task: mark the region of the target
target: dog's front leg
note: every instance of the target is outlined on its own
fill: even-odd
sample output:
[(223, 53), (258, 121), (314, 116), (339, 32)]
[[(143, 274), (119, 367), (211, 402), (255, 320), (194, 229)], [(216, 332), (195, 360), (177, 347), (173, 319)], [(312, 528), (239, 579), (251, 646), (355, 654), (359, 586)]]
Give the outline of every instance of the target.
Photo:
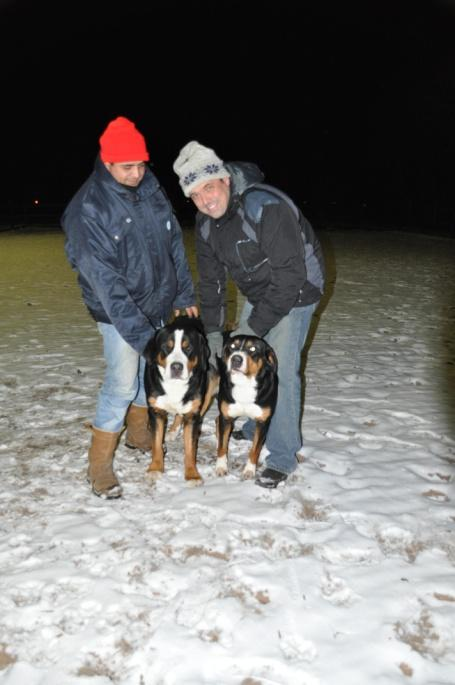
[(166, 435), (166, 441), (174, 441), (179, 434), (183, 423), (183, 418), (180, 414), (176, 414), (171, 426), (167, 428)]
[(216, 465), (216, 469), (215, 471), (217, 476), (225, 476), (228, 472), (228, 447), (230, 435), (232, 431), (234, 422), (232, 418), (226, 416), (220, 411), (217, 421), (217, 429), (218, 445)]
[(160, 410), (149, 409), (150, 429), (152, 436), (152, 446), (151, 450), (152, 454), (152, 459), (147, 470), (154, 478), (158, 478), (164, 471), (164, 436), (167, 417), (167, 413)]
[(202, 478), (197, 469), (196, 460), (198, 441), (200, 429), (201, 418), (199, 413), (184, 415), (184, 426), (183, 430), (184, 448), (184, 472), (185, 480), (192, 481), (196, 484), (202, 483)]
[(211, 365), (209, 372), (207, 387), (202, 407), (200, 413), (203, 418), (210, 405), (213, 399), (218, 392), (219, 388), (219, 375)]
[(254, 478), (260, 453), (265, 441), (265, 439), (270, 421), (270, 419), (265, 422), (263, 421), (256, 421), (255, 432), (253, 438), (252, 445), (249, 454), (247, 463), (242, 473), (242, 479), (250, 479)]

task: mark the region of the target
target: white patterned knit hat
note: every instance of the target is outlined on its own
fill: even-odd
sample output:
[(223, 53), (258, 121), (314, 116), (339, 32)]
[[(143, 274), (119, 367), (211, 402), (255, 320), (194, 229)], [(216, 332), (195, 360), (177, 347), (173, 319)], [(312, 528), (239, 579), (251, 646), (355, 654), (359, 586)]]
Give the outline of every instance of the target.
[(181, 149), (178, 157), (175, 161), (173, 167), (174, 171), (179, 177), (179, 183), (186, 197), (189, 197), (194, 187), (207, 180), (224, 178), (230, 175), (226, 168), (213, 150), (200, 144), (196, 141), (191, 141)]

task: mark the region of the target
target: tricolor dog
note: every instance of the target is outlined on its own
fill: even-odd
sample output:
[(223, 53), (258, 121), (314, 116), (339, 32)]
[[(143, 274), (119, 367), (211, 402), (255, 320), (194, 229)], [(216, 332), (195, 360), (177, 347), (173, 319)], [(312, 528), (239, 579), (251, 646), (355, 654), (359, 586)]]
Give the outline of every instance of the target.
[(276, 404), (278, 391), (277, 360), (275, 353), (265, 340), (256, 336), (236, 335), (226, 341), (223, 348), (222, 356), (218, 361), (220, 380), (218, 399), (219, 415), (217, 420), (218, 448), (216, 466), (216, 475), (221, 476), (226, 475), (228, 470), (228, 445), (235, 419), (243, 416), (254, 420), (256, 424), (254, 436), (247, 463), (242, 474), (243, 479), (254, 478), (258, 460)]
[(145, 379), (145, 387), (149, 410), (149, 422), (152, 435), (152, 460), (148, 468), (153, 477), (158, 477), (164, 471), (165, 435), (168, 414), (178, 415), (183, 422), (184, 456), (184, 475), (186, 480), (201, 484), (202, 480), (196, 465), (197, 447), (202, 417), (208, 408), (218, 385), (218, 375), (208, 361), (210, 353), (201, 320), (180, 315), (171, 323), (158, 330), (145, 349), (144, 355), (146, 360)]

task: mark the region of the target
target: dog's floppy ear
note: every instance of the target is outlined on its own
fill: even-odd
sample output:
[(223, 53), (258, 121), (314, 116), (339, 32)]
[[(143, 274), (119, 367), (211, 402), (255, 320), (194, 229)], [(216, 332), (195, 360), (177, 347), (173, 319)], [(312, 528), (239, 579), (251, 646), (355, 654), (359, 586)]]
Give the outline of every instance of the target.
[(150, 339), (145, 348), (143, 352), (143, 356), (148, 364), (150, 364), (152, 360), (152, 353), (153, 339)]
[(201, 334), (201, 335), (205, 336), (205, 328), (201, 318), (199, 317), (189, 317), (191, 321), (191, 323)]
[(199, 333), (200, 343), (200, 347), (201, 351), (202, 361), (205, 367), (208, 367), (209, 359), (211, 353), (209, 345), (205, 333)]
[(232, 339), (232, 331), (222, 331), (222, 339), (221, 358), (225, 357), (224, 356), (224, 353), (225, 349), (230, 343)]
[(226, 363), (224, 360), (223, 356), (218, 356), (220, 355), (216, 354), (214, 367), (217, 372), (218, 372), (219, 376), (223, 377), (227, 370)]
[(157, 337), (160, 330), (159, 328), (149, 340), (143, 352), (143, 356), (148, 364), (152, 364), (156, 358), (157, 346)]
[(204, 365), (204, 369), (208, 367), (208, 362), (210, 355), (210, 349), (207, 338), (204, 326), (201, 317), (190, 317), (191, 324), (197, 334), (201, 357), (201, 361)]
[(264, 341), (265, 343), (265, 356), (267, 363), (272, 369), (275, 373), (277, 372), (278, 368), (278, 361), (275, 353), (273, 349), (269, 344)]

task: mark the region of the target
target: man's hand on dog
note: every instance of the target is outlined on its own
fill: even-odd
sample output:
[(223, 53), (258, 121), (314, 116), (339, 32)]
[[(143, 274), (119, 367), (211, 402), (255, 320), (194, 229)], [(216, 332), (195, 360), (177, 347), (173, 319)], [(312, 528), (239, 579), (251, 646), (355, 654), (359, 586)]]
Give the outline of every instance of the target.
[[(196, 318), (199, 316), (199, 311), (198, 306), (194, 305), (192, 306), (184, 308), (187, 315), (187, 316)], [(179, 316), (181, 311), (180, 309), (175, 309), (174, 312), (175, 317)]]

